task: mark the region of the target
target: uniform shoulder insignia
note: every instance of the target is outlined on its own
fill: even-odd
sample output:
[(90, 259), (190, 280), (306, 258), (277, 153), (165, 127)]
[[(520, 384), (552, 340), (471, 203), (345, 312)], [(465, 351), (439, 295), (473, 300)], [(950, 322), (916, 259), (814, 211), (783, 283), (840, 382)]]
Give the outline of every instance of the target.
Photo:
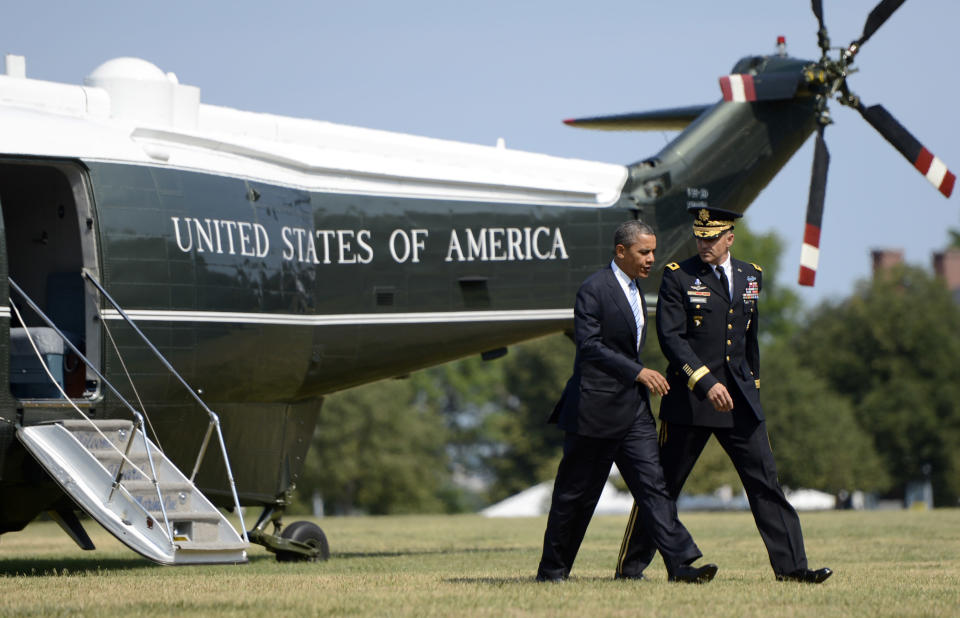
[(762, 272), (762, 267), (755, 263), (751, 263), (752, 266), (758, 271)]
[(666, 268), (672, 271), (679, 269), (679, 264), (675, 262), (671, 262), (666, 265)]

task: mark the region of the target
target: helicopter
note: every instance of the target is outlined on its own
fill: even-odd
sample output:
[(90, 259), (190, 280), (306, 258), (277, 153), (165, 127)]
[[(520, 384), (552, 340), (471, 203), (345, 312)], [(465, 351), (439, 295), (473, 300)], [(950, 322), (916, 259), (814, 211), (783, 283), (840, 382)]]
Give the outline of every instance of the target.
[[(284, 507), (299, 476), (324, 395), (472, 355), (495, 360), (513, 343), (572, 329), (572, 299), (582, 279), (609, 260), (609, 240), (617, 224), (632, 217), (653, 225), (659, 237), (657, 269), (690, 248), (689, 211), (708, 206), (742, 213), (812, 134), (816, 136), (800, 282), (814, 283), (829, 157), (824, 136), (832, 100), (856, 110), (946, 197), (956, 177), (880, 105), (865, 106), (846, 84), (860, 49), (904, 1), (883, 0), (870, 12), (861, 36), (843, 49), (831, 49), (820, 1), (813, 0), (821, 58), (794, 59), (785, 52), (741, 58), (719, 81), (721, 100), (705, 105), (567, 120), (569, 126), (594, 129), (680, 131), (659, 153), (628, 165), (591, 162), (252, 112), (200, 103), (200, 91), (144, 60), (120, 57), (98, 66), (80, 86), (28, 79), (21, 58), (8, 56), (6, 75), (0, 76), (0, 273), (10, 283), (0, 294), (0, 421), (0, 533), (20, 530), (45, 511), (85, 550), (94, 547), (76, 513), (81, 510), (136, 552), (160, 564), (243, 563), (252, 541), (287, 561), (326, 559), (330, 552), (323, 530), (309, 522), (282, 523)], [(263, 509), (248, 531), (243, 506)], [(240, 517), (239, 530), (220, 513), (222, 507)]]

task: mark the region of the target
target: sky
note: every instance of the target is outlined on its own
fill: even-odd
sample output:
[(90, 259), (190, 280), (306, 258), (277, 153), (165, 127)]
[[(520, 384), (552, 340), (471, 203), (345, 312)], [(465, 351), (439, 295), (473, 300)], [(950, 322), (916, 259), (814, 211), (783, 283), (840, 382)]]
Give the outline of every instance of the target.
[[(204, 103), (490, 145), (502, 137), (509, 148), (627, 165), (656, 153), (673, 137), (670, 133), (600, 132), (565, 127), (561, 119), (717, 102), (721, 95), (717, 80), (742, 56), (774, 53), (777, 35), (785, 35), (790, 56), (818, 59), (817, 25), (808, 0), (592, 0), (460, 0), (321, 0), (312, 2), (245, 0), (87, 1), (5, 0), (0, 11), (0, 52), (26, 56), (27, 77), (78, 84), (101, 63), (119, 56), (141, 57), (178, 76), (180, 83), (198, 86)], [(825, 132), (831, 155), (817, 283), (813, 289), (796, 286), (813, 148), (812, 137), (750, 206), (747, 219), (754, 231), (774, 231), (786, 242), (779, 282), (795, 288), (807, 306), (848, 297), (858, 280), (869, 277), (871, 248), (903, 248), (907, 262), (929, 268), (932, 253), (947, 245), (949, 228), (960, 228), (960, 191), (946, 200), (853, 110), (835, 103), (830, 106), (835, 123)], [(951, 0), (908, 0), (861, 50), (849, 86), (868, 106), (879, 102), (955, 172), (960, 171), (960, 124), (954, 116), (960, 94), (955, 72), (960, 55), (960, 4)], [(844, 47), (859, 36), (874, 0), (822, 0), (832, 45)]]

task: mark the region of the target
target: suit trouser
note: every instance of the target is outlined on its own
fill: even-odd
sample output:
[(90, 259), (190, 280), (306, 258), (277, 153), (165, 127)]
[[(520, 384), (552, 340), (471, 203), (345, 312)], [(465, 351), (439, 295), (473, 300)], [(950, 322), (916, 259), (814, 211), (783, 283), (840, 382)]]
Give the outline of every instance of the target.
[[(674, 500), (678, 497), (683, 485), (711, 435), (715, 435), (730, 458), (743, 484), (758, 529), (767, 550), (775, 574), (786, 574), (807, 566), (799, 517), (785, 497), (778, 481), (774, 459), (767, 434), (765, 422), (758, 422), (755, 418), (743, 419), (746, 414), (737, 414), (734, 428), (699, 427), (662, 422), (660, 434), (660, 452), (668, 491)], [(631, 516), (623, 541), (616, 571), (623, 575), (637, 575), (648, 566), (654, 555), (656, 547), (643, 522)]]
[(537, 574), (551, 578), (566, 577), (569, 573), (613, 463), (617, 464), (623, 478), (634, 497), (637, 510), (646, 530), (650, 530), (650, 542), (659, 549), (670, 573), (678, 566), (691, 563), (702, 555), (685, 528), (678, 520), (675, 501), (668, 494), (659, 460), (655, 421), (645, 405), (632, 426), (622, 438), (612, 439), (593, 438), (570, 433), (566, 434), (561, 461), (555, 482), (545, 535), (543, 553)]

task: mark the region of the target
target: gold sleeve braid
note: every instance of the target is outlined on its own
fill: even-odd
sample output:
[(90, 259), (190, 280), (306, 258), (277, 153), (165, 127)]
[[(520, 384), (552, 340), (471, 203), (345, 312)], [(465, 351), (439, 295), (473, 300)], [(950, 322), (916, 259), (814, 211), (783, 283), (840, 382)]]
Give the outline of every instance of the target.
[(709, 369), (705, 364), (695, 371), (694, 370), (690, 376), (687, 385), (690, 390), (693, 390), (697, 382), (704, 376), (709, 373)]

